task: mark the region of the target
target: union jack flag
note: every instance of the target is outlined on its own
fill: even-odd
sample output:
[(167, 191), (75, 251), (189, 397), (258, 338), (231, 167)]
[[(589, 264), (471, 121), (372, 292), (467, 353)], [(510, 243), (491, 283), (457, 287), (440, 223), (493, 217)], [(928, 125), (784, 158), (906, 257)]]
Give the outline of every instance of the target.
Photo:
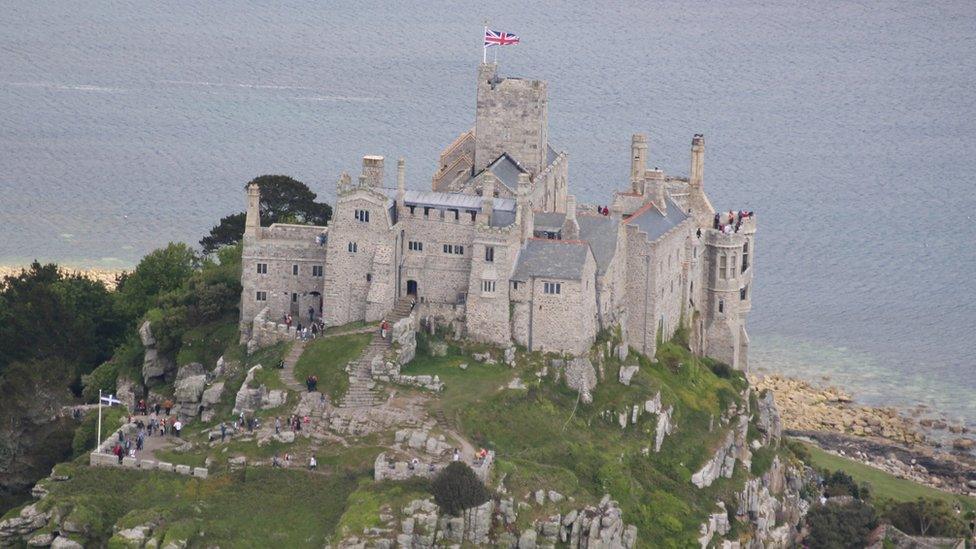
[(515, 45), (519, 43), (519, 37), (513, 34), (493, 30), (485, 28), (484, 47)]

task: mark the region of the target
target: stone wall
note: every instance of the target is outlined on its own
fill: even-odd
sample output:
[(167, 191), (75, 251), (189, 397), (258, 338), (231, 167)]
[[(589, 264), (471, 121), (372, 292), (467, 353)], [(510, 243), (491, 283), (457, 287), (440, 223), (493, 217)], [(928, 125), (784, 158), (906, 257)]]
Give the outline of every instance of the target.
[(548, 141), (547, 85), (544, 81), (512, 78), (497, 78), (497, 63), (484, 63), (479, 66), (477, 92), (475, 138), (475, 158), (474, 173), (479, 172), (500, 155), (507, 152), (532, 174), (540, 174), (546, 165)]
[(247, 350), (249, 355), (259, 349), (274, 345), (280, 342), (294, 341), (297, 336), (297, 324), (291, 326), (268, 319), (269, 308), (265, 307), (254, 318), (251, 328), (250, 337), (247, 342)]
[(193, 476), (206, 479), (208, 475), (208, 469), (203, 467), (191, 467), (187, 465), (176, 465), (167, 462), (129, 457), (124, 457), (120, 464), (116, 455), (112, 454), (112, 450), (119, 439), (119, 433), (124, 433), (127, 438), (136, 436), (138, 428), (134, 423), (126, 423), (109, 435), (94, 451), (89, 454), (89, 465), (93, 467), (120, 467), (130, 469), (151, 470), (155, 471), (172, 472), (188, 476)]
[[(587, 352), (595, 339), (597, 328), (596, 296), (595, 281), (596, 263), (588, 249), (580, 281), (533, 278), (526, 282), (531, 301), (530, 321), (528, 339), (530, 350), (581, 355)], [(561, 283), (561, 294), (545, 294), (544, 283), (548, 281)]]

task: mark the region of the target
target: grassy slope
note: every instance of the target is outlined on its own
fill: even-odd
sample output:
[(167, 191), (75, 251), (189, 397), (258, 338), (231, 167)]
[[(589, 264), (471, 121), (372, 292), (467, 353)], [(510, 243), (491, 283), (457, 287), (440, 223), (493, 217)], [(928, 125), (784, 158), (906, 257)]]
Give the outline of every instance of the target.
[[(577, 404), (577, 394), (548, 378), (539, 382), (534, 374), (545, 362), (538, 354), (519, 364), (515, 372), (505, 366), (477, 364), (452, 345), (447, 357), (437, 358), (421, 355), (403, 372), (410, 374), (438, 374), (448, 387), (437, 403), (468, 438), (498, 452), (498, 476), (504, 475), (505, 486), (517, 497), (539, 488), (554, 489), (584, 502), (594, 502), (608, 492), (621, 502), (627, 521), (639, 525), (642, 540), (655, 540), (658, 546), (686, 546), (691, 543), (705, 514), (713, 511), (716, 498), (731, 501), (731, 489), (741, 481), (744, 474), (740, 469), (733, 480), (722, 479), (706, 490), (696, 490), (689, 481), (692, 474), (706, 461), (724, 433), (719, 430), (708, 432), (709, 419), (737, 400), (744, 381), (719, 379), (699, 360), (675, 345), (665, 344), (656, 363), (644, 360), (630, 387), (615, 382), (620, 364), (614, 357), (603, 357), (605, 379), (595, 391), (592, 405)], [(664, 405), (675, 405), (676, 433), (666, 440), (661, 453), (644, 457), (640, 450), (652, 446), (656, 420), (644, 414), (636, 425), (621, 429), (615, 415), (654, 396), (660, 389)], [(499, 390), (516, 373), (530, 386), (527, 390)], [(469, 369), (461, 371), (456, 364), (468, 361)]]
[(173, 473), (152, 473), (114, 469), (70, 466), (71, 480), (50, 484), (52, 496), (45, 500), (67, 508), (102, 533), (101, 541), (105, 541), (115, 523), (134, 525), (145, 521), (146, 517), (154, 514), (162, 517), (167, 537), (202, 536), (208, 546), (246, 546), (255, 547), (324, 545), (344, 511), (346, 496), (355, 489), (355, 482), (342, 475), (316, 475), (297, 470), (278, 470), (255, 468), (203, 480), (187, 478)]
[(898, 502), (913, 501), (921, 497), (945, 500), (951, 504), (958, 501), (964, 509), (971, 510), (976, 509), (976, 499), (949, 493), (897, 477), (873, 467), (842, 457), (828, 453), (814, 445), (804, 444), (809, 451), (809, 465), (818, 469), (841, 470), (847, 473), (859, 483), (869, 483), (872, 497), (880, 499), (888, 499)]
[(350, 335), (318, 339), (307, 344), (305, 350), (295, 367), (295, 376), (301, 384), (310, 375), (317, 375), (319, 379), (318, 387), (320, 391), (328, 394), (334, 403), (345, 393), (348, 386), (348, 375), (344, 369), (348, 362), (358, 357), (369, 343), (372, 334), (354, 334)]

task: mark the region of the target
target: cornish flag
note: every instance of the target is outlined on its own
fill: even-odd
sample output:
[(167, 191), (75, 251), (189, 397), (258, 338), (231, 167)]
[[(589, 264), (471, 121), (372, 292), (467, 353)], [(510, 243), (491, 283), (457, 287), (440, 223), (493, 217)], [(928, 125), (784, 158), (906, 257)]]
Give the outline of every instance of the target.
[(519, 43), (519, 37), (513, 34), (493, 30), (486, 28), (485, 30), (484, 43), (485, 48), (493, 46), (502, 46), (515, 45)]
[(114, 395), (109, 395), (105, 396), (101, 396), (100, 399), (101, 403), (111, 406), (118, 404), (121, 404), (121, 401), (115, 398), (114, 399)]

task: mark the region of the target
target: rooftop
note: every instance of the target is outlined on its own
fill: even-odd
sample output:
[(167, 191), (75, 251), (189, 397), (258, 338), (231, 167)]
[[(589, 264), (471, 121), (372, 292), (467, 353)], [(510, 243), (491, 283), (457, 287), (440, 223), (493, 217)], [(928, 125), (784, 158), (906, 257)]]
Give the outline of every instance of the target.
[(526, 246), (521, 250), (512, 279), (519, 281), (526, 281), (532, 277), (539, 277), (566, 280), (581, 280), (583, 269), (589, 249), (588, 243), (578, 240), (557, 240), (533, 238), (527, 241)]
[(626, 223), (637, 227), (642, 231), (648, 234), (648, 239), (652, 241), (658, 238), (677, 226), (689, 216), (669, 197), (666, 198), (667, 206), (667, 214), (665, 215), (651, 202), (642, 207), (626, 220)]

